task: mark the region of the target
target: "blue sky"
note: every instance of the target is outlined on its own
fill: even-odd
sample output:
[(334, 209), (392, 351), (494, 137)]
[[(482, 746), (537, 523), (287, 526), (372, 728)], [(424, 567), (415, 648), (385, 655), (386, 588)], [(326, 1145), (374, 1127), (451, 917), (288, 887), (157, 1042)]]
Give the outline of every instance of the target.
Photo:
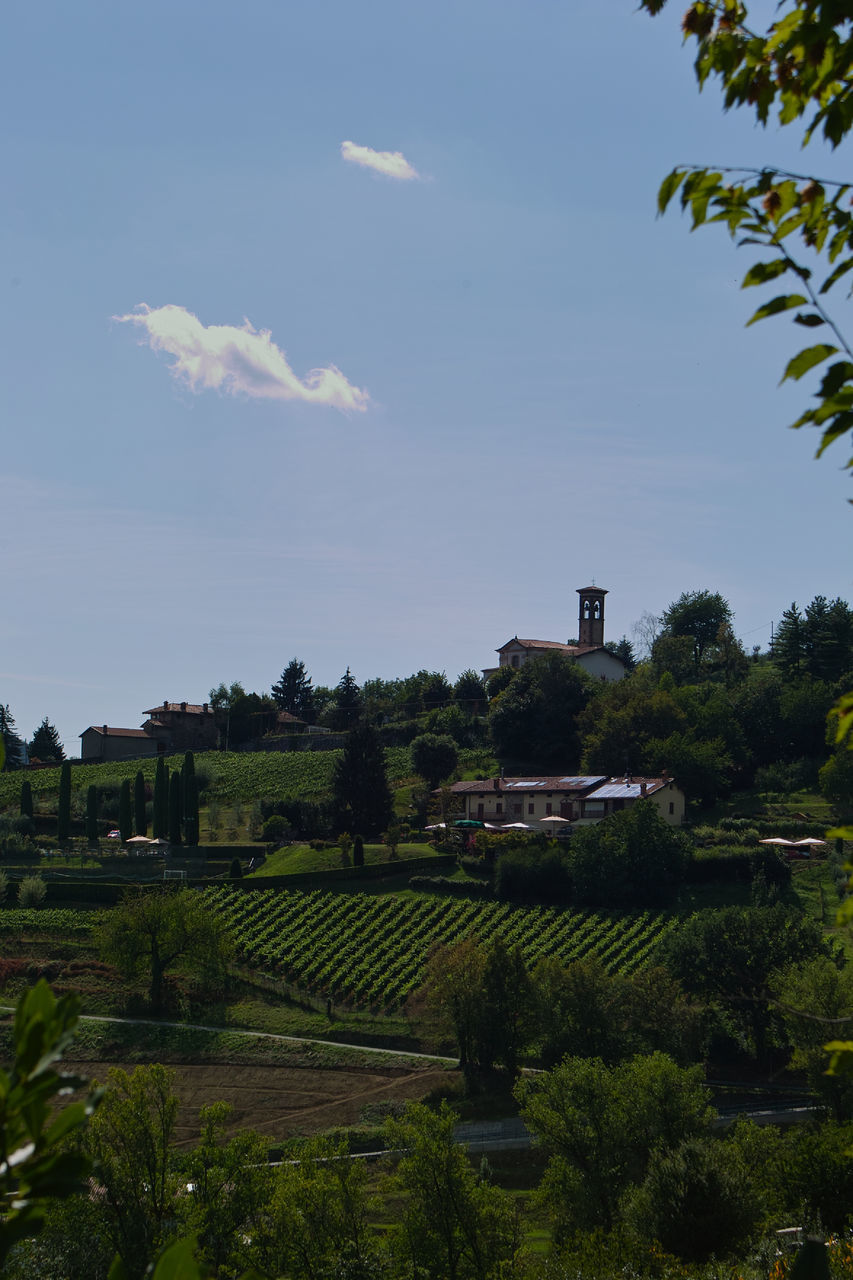
[[(0, 72), (4, 124), (0, 340), (4, 434), (0, 480), (6, 531), (0, 628), (0, 693), (26, 737), (47, 714), (72, 754), (87, 724), (139, 725), (144, 709), (164, 699), (200, 701), (222, 680), (265, 691), (295, 655), (318, 683), (335, 683), (349, 664), (356, 679), (491, 665), (495, 648), (514, 634), (563, 640), (576, 633), (577, 589), (593, 579), (608, 588), (607, 633), (613, 640), (687, 590), (709, 588), (729, 597), (745, 644), (765, 644), (784, 607), (819, 593), (853, 599), (843, 446), (814, 463), (814, 438), (785, 429), (805, 405), (810, 387), (776, 385), (798, 338), (784, 319), (743, 330), (758, 297), (738, 289), (749, 260), (718, 228), (692, 235), (678, 214), (655, 219), (658, 180), (677, 162), (808, 164), (831, 176), (843, 163), (814, 147), (804, 162), (796, 139), (722, 111), (714, 87), (698, 95), (674, 8), (654, 21), (621, 0), (397, 4), (185, 3), (48, 3), (8, 7)], [(396, 179), (342, 157), (341, 143), (402, 155), (419, 176)], [(166, 349), (152, 350), (149, 325), (125, 321), (143, 303), (167, 331)]]

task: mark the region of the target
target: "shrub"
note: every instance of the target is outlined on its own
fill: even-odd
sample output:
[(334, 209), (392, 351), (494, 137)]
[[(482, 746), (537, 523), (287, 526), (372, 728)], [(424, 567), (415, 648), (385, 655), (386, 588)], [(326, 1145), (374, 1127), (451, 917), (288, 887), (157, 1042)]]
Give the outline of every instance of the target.
[(263, 839), (270, 843), (282, 843), (290, 836), (290, 825), (285, 817), (279, 814), (274, 814), (267, 818), (263, 825)]
[(7, 895), (8, 889), (8, 878), (5, 872), (0, 869), (0, 904), (4, 901)]
[(40, 875), (25, 877), (21, 880), (18, 891), (18, 902), (21, 907), (38, 907), (44, 902), (47, 892), (47, 885)]
[(360, 867), (364, 865), (364, 843), (362, 835), (355, 835), (353, 843), (353, 866)]
[(232, 859), (229, 871), (229, 877), (233, 880), (242, 878), (242, 866), (239, 858), (236, 857)]
[(30, 857), (39, 855), (39, 849), (34, 841), (15, 832), (7, 834), (0, 834), (0, 856), (11, 859), (18, 857)]
[(555, 847), (540, 849), (534, 847), (510, 849), (502, 852), (498, 860), (495, 878), (495, 894), (499, 899), (521, 902), (544, 902), (560, 904), (569, 902), (571, 897), (571, 879), (567, 857), (564, 851)]

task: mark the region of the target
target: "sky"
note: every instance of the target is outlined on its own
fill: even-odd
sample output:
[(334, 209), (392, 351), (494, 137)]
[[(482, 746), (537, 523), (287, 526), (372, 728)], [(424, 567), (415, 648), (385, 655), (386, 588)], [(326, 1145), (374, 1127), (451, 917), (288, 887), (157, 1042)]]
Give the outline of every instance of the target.
[(144, 710), (164, 700), (202, 702), (222, 680), (264, 693), (295, 655), (317, 684), (335, 684), (349, 665), (356, 680), (494, 665), (494, 650), (514, 635), (563, 641), (577, 634), (577, 587), (607, 587), (606, 638), (617, 641), (646, 612), (658, 614), (685, 590), (722, 591), (744, 644), (766, 646), (784, 608), (821, 594), (853, 600), (844, 444), (814, 462), (815, 436), (788, 431), (814, 387), (777, 383), (798, 339), (784, 317), (744, 329), (759, 297), (738, 287), (751, 259), (717, 227), (692, 234), (678, 211), (656, 218), (658, 182), (677, 163), (808, 165), (829, 176), (842, 171), (843, 153), (799, 152), (799, 137), (722, 110), (716, 87), (698, 93), (674, 6), (653, 21), (629, 0), (432, 0), (431, 4), (193, 0), (127, 5), (12, 2), (5, 11), (0, 67), (4, 199), (0, 203), (0, 408), (3, 529), (0, 694), (26, 738), (47, 715), (72, 756), (87, 725), (140, 726)]

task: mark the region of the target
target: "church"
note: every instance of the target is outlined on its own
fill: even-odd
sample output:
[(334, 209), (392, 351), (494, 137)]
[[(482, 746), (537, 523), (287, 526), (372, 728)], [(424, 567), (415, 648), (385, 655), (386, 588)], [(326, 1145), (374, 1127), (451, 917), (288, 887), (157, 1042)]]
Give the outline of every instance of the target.
[(578, 642), (573, 644), (534, 639), (520, 639), (517, 635), (498, 648), (499, 666), (482, 670), (486, 681), (503, 667), (519, 668), (545, 651), (556, 651), (570, 658), (595, 678), (608, 682), (620, 680), (627, 674), (627, 668), (622, 660), (607, 650), (604, 645), (605, 597), (608, 593), (604, 588), (593, 586), (579, 589)]

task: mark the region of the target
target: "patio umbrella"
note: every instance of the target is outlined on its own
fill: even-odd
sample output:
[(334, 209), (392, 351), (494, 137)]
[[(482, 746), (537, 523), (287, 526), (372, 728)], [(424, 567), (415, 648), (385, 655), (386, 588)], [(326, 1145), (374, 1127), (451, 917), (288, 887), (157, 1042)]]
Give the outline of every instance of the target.
[(442, 829), (446, 829), (446, 823), (442, 822), (437, 823), (429, 825), (424, 828), (425, 830), (430, 831)]
[(794, 842), (795, 846), (801, 847), (806, 846), (825, 846), (827, 841), (812, 837), (806, 837)]
[(479, 820), (465, 819), (463, 820), (456, 820), (453, 825), (458, 828), (469, 828), (484, 829), (484, 823)]
[(125, 843), (128, 844), (149, 844), (153, 842), (144, 836), (138, 835), (128, 839)]
[(760, 840), (759, 843), (766, 844), (789, 847), (794, 847), (795, 842), (781, 837), (772, 837)]
[(523, 822), (515, 822), (517, 823), (505, 824), (502, 830), (519, 830), (530, 831), (534, 828)]
[(498, 831), (502, 830), (500, 825), (484, 822), (483, 825), (484, 829), (490, 831)]
[(569, 820), (557, 815), (548, 815), (538, 820), (542, 823), (550, 823), (571, 825), (570, 819)]

